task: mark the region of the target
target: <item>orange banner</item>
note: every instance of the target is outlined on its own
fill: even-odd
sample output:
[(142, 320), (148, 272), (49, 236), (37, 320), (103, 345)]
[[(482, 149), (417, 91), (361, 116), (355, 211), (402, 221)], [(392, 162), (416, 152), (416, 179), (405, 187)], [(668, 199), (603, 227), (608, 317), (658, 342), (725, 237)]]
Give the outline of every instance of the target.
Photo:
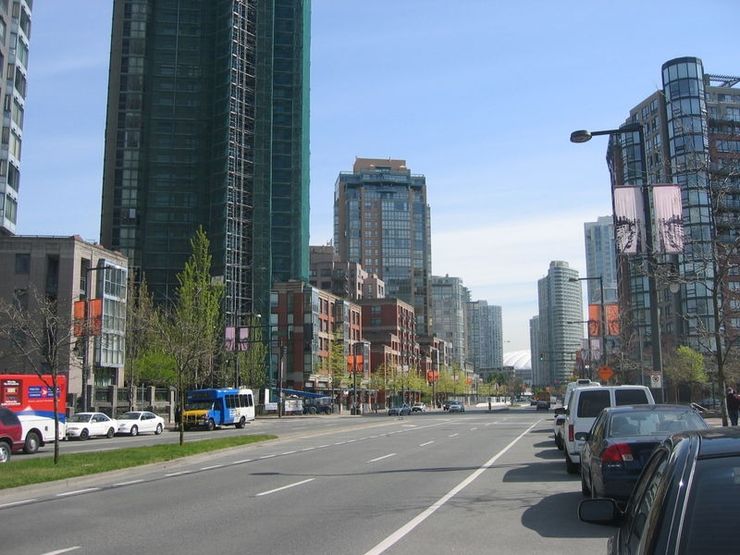
[(605, 306), (606, 315), (607, 319), (607, 336), (620, 336), (621, 330), (619, 319), (619, 311), (618, 304), (610, 304)]
[(588, 337), (596, 337), (600, 336), (601, 326), (601, 314), (600, 305), (591, 304), (588, 308)]

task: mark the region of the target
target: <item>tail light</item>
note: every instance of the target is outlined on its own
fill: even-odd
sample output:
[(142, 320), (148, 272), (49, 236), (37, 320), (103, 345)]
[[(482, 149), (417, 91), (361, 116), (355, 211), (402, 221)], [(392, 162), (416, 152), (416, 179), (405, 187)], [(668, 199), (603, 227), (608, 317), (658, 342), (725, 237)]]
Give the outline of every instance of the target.
[(601, 457), (602, 463), (616, 463), (629, 462), (633, 461), (633, 455), (629, 444), (623, 443), (619, 444), (614, 444), (605, 449)]
[(568, 429), (568, 441), (573, 442), (574, 440), (574, 426), (573, 424), (569, 424)]

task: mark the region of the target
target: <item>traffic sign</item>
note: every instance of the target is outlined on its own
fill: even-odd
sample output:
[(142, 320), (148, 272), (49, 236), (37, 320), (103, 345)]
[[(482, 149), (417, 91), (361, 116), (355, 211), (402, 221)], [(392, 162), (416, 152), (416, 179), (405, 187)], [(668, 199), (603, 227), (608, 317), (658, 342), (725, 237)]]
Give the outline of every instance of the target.
[(603, 366), (599, 368), (598, 373), (599, 378), (603, 381), (607, 381), (613, 377), (614, 373), (612, 369), (607, 366)]
[(653, 389), (661, 389), (662, 387), (662, 375), (659, 373), (651, 373), (650, 376), (650, 387)]

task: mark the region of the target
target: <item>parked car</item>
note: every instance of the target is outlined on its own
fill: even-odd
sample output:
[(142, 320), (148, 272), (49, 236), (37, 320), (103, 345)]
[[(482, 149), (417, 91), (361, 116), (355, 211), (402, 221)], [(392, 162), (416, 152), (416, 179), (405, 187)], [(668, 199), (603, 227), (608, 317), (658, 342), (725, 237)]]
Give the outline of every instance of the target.
[(563, 405), (554, 408), (555, 415), (553, 425), (553, 434), (555, 443), (559, 450), (563, 450), (564, 446), (564, 425), (566, 418), (566, 413), (572, 391), (577, 387), (601, 387), (601, 383), (582, 378), (567, 384), (565, 393), (563, 399)]
[(165, 423), (163, 418), (149, 411), (133, 411), (125, 413), (117, 418), (118, 425), (117, 434), (127, 434), (133, 436), (146, 432), (151, 432), (157, 435), (161, 434), (164, 428)]
[(544, 400), (538, 400), (536, 404), (536, 410), (544, 410), (549, 411), (550, 407), (550, 401)]
[(403, 405), (392, 407), (388, 409), (388, 416), (395, 416), (393, 415), (400, 416), (409, 415), (411, 412), (411, 407), (407, 404), (404, 403)]
[(0, 406), (0, 463), (8, 462), (11, 458), (12, 452), (20, 450), (24, 447), (22, 426), (17, 414), (6, 408)]
[(646, 404), (656, 404), (648, 387), (635, 385), (591, 387), (588, 386), (577, 387), (573, 389), (566, 413), (566, 419), (564, 423), (564, 454), (567, 472), (573, 474), (579, 472), (580, 452), (584, 443), (582, 439), (576, 439), (575, 434), (579, 432), (588, 432), (602, 409), (611, 406)]
[(70, 416), (67, 420), (67, 435), (70, 439), (75, 438), (83, 440), (96, 436), (102, 436), (112, 438), (115, 434), (118, 428), (118, 424), (116, 420), (112, 419), (103, 413), (97, 412), (81, 412)]
[(427, 406), (423, 403), (416, 403), (411, 407), (411, 411), (414, 412), (426, 412), (427, 410)]
[(581, 452), (581, 481), (583, 495), (595, 497), (609, 497), (622, 502), (626, 502), (644, 466), (654, 449), (671, 434), (683, 431), (705, 429), (709, 427), (702, 417), (691, 407), (676, 405), (640, 405), (604, 408), (590, 431), (577, 433), (585, 442)]
[(616, 535), (608, 541), (608, 554), (683, 553), (738, 553), (737, 524), (740, 520), (740, 478), (740, 430), (736, 426), (679, 433), (670, 437), (653, 452), (630, 497), (626, 508), (623, 512), (614, 499), (602, 498), (582, 500), (579, 507), (579, 517), (583, 522), (619, 525)]
[(448, 410), (450, 412), (465, 412), (464, 404), (460, 401), (452, 401), (449, 403)]
[(333, 410), (333, 398), (328, 396), (314, 398), (304, 399), (303, 404), (303, 414), (331, 414)]

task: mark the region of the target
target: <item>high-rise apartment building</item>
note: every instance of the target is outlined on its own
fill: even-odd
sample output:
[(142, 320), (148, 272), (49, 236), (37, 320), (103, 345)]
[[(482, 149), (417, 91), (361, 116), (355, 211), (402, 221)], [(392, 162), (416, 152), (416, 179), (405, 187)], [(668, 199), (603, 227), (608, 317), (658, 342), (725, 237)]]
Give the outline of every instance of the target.
[(16, 230), (20, 181), (20, 163), (29, 56), (29, 46), (31, 26), (31, 0), (16, 0), (12, 2), (5, 0), (0, 2), (0, 68), (5, 72), (0, 82), (0, 98), (4, 99), (2, 130), (3, 148), (0, 148), (0, 234), (14, 234)]
[(378, 275), (385, 283), (386, 297), (399, 299), (414, 306), (418, 335), (427, 335), (431, 327), (431, 249), (430, 210), (426, 196), (426, 178), (422, 175), (414, 175), (406, 166), (405, 160), (356, 158), (352, 172), (341, 172), (335, 184), (334, 244), (341, 259), (360, 263), (368, 273)]
[(544, 370), (544, 353), (540, 346), (540, 335), (539, 316), (534, 316), (529, 321), (531, 366), (532, 374), (532, 382), (534, 386), (544, 386), (550, 384), (549, 375), (546, 376)]
[[(716, 238), (723, 245), (732, 245), (740, 235), (740, 179), (738, 174), (740, 143), (740, 77), (706, 73), (701, 60), (692, 56), (669, 60), (662, 67), (662, 89), (648, 97), (630, 110), (628, 123), (639, 123), (643, 126), (645, 160), (641, 159), (638, 132), (614, 134), (611, 138), (607, 156), (614, 186), (624, 184), (641, 185), (646, 176), (648, 184), (675, 183), (681, 187), (684, 233), (684, 251), (678, 255), (660, 256), (655, 270), (664, 350), (683, 343), (706, 353), (715, 349), (713, 331), (717, 325), (724, 330), (725, 338), (730, 340), (740, 329), (736, 299), (740, 284), (737, 255), (717, 258), (713, 243)], [(627, 334), (640, 335), (643, 342), (650, 343), (650, 310), (644, 261), (638, 257), (619, 256), (620, 309)], [(729, 275), (717, 289), (727, 302), (722, 303), (724, 320), (715, 322), (712, 294), (716, 270)]]
[(583, 326), (582, 322), (582, 290), (577, 271), (569, 267), (568, 263), (563, 261), (551, 261), (547, 275), (538, 281), (539, 335), (537, 346), (539, 348), (537, 368), (540, 378), (546, 380), (545, 384), (559, 384), (568, 381), (573, 374), (576, 357), (576, 352), (580, 350)]
[(586, 296), (588, 304), (597, 305), (601, 303), (601, 287), (603, 287), (603, 302), (608, 305), (617, 303), (616, 253), (614, 239), (614, 225), (612, 216), (598, 217), (596, 222), (585, 222), (584, 229), (587, 278), (601, 278), (601, 286), (598, 279), (592, 279), (586, 280), (587, 295)]
[(500, 306), (490, 305), (485, 300), (479, 300), (466, 303), (465, 307), (466, 313), (466, 333), (468, 360), (472, 363), (475, 371), (479, 372), (483, 370), (500, 370), (503, 366), (502, 310)]
[(177, 276), (191, 252), (190, 240), (199, 226), (203, 226), (211, 242), (214, 277), (222, 278), (225, 286), (224, 311), (227, 325), (244, 325), (252, 314), (268, 314), (271, 283), (308, 278), (309, 150), (309, 0), (222, 1), (180, 0), (118, 0), (114, 1), (102, 202), (101, 243), (126, 254), (138, 279), (145, 278), (157, 301), (172, 301), (178, 284)]
[(462, 278), (447, 276), (432, 276), (431, 282), (432, 286), (433, 328), (433, 334), (441, 338), (450, 344), (452, 349), (452, 364), (457, 366), (461, 369), (465, 369), (468, 358), (468, 347), (466, 337), (466, 323), (465, 318), (466, 306), (470, 301), (470, 291), (463, 285)]

